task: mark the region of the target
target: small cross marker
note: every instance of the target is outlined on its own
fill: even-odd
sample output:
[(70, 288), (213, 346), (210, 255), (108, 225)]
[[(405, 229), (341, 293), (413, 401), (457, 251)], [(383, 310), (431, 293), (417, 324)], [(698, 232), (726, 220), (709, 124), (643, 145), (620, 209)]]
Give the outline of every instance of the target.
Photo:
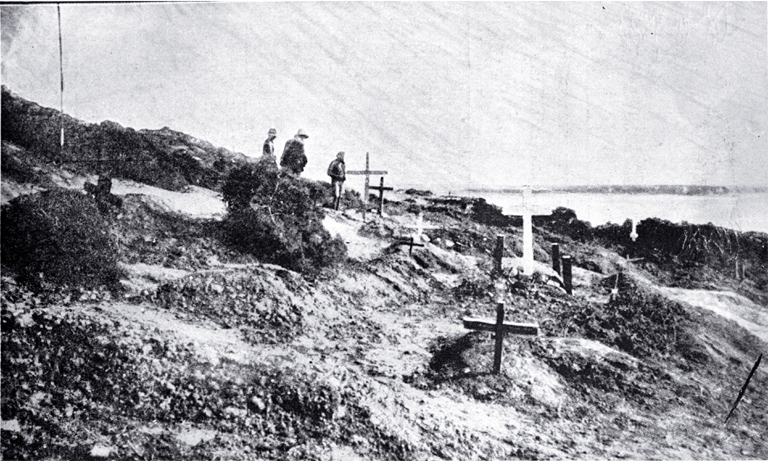
[(414, 234), (414, 238), (420, 241), (422, 239), (423, 231), (427, 229), (439, 229), (439, 226), (427, 225), (424, 224), (423, 213), (419, 212), (415, 225), (404, 225), (403, 227), (414, 229), (417, 231)]
[(380, 216), (383, 214), (383, 195), (384, 191), (391, 191), (394, 189), (391, 187), (384, 187), (384, 179), (382, 176), (380, 179), (380, 186), (371, 186), (368, 188), (380, 191), (379, 192), (379, 203), (378, 212)]
[(409, 245), (409, 255), (412, 255), (412, 251), (414, 246), (419, 247), (424, 247), (424, 244), (419, 243), (415, 243), (414, 238), (415, 237), (411, 237), (408, 239), (396, 241), (398, 245)]
[(501, 369), (501, 365), (503, 345), (503, 341), (505, 334), (523, 335), (532, 336), (538, 336), (539, 330), (539, 325), (534, 323), (520, 323), (504, 322), (504, 304), (498, 302), (496, 322), (490, 320), (467, 317), (463, 318), (463, 324), (466, 329), (495, 332), (495, 344), (493, 374), (499, 374)]

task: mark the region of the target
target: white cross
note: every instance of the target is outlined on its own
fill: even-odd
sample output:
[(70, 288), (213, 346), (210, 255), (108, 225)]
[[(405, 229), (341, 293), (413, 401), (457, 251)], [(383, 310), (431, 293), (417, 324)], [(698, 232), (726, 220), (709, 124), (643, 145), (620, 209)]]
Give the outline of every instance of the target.
[(636, 229), (637, 223), (635, 219), (631, 219), (632, 225), (632, 230), (630, 234), (630, 237), (634, 243), (636, 240), (639, 236)]
[(532, 199), (532, 189), (529, 185), (522, 188), (522, 209), (512, 213), (514, 215), (522, 215), (523, 219), (523, 274), (528, 275), (532, 275), (534, 271), (533, 236), (532, 231), (532, 217), (535, 211), (535, 215), (549, 215), (551, 211), (538, 210), (534, 205)]
[(423, 213), (419, 212), (415, 225), (404, 225), (403, 227), (414, 229), (416, 229), (416, 233), (413, 233), (414, 239), (422, 240), (423, 231), (427, 229), (439, 229), (439, 226), (427, 225), (424, 224)]

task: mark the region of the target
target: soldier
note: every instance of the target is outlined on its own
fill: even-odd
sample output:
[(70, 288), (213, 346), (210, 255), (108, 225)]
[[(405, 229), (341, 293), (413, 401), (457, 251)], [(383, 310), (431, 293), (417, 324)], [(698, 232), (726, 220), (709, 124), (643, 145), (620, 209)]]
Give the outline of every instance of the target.
[(277, 133), (275, 128), (270, 128), (268, 133), (268, 137), (265, 141), (263, 145), (263, 155), (268, 156), (275, 156), (275, 151), (274, 142)]
[(307, 162), (307, 158), (304, 151), (304, 143), (308, 136), (303, 129), (299, 129), (294, 138), (287, 141), (280, 161), (280, 165), (284, 171), (292, 176), (298, 177), (303, 170)]
[(338, 211), (343, 188), (343, 184), (345, 180), (345, 174), (346, 174), (344, 158), (344, 151), (337, 153), (336, 159), (331, 162), (326, 173), (332, 178), (332, 182), (334, 197), (334, 209)]

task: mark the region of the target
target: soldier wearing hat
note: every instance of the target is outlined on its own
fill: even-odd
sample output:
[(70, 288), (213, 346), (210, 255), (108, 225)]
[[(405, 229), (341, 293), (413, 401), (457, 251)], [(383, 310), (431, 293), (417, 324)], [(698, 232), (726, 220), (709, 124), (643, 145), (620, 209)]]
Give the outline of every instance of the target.
[(268, 133), (268, 137), (265, 141), (263, 145), (263, 155), (267, 156), (267, 155), (271, 156), (275, 156), (275, 151), (274, 142), (277, 133), (275, 128), (270, 128)]
[(280, 161), (280, 166), (282, 167), (283, 171), (297, 177), (301, 174), (307, 162), (307, 158), (304, 152), (304, 142), (309, 136), (300, 128), (294, 138), (287, 141), (282, 155)]

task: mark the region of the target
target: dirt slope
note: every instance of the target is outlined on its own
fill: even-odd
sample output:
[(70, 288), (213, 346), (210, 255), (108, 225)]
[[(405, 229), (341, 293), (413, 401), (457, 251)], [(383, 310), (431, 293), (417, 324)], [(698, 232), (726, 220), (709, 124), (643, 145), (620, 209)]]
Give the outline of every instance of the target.
[[(216, 219), (214, 196), (201, 188), (174, 195), (141, 186), (127, 188), (122, 264), (130, 271), (121, 300), (101, 291), (45, 300), (3, 276), (3, 457), (7, 459), (456, 459), (721, 459), (768, 458), (765, 440), (768, 373), (760, 367), (734, 417), (725, 427), (722, 423), (757, 355), (765, 349), (766, 307), (727, 292), (660, 287), (654, 277), (605, 247), (591, 252), (591, 258), (613, 274), (576, 267), (575, 294), (570, 297), (549, 281), (544, 241), (537, 238), (539, 275), (530, 279), (507, 278), (496, 293), (490, 274), (489, 251), (497, 233), (506, 233), (514, 252), (520, 241), (519, 229), (482, 226), (463, 213), (426, 213), (426, 221), (444, 228), (427, 232), (423, 248), (392, 247), (393, 236), (408, 234), (416, 216), (407, 202), (388, 205), (389, 215), (363, 224), (357, 214), (328, 212), (324, 225), (348, 242), (350, 261), (335, 272), (311, 281), (283, 268), (233, 256), (214, 242), (200, 218)], [(464, 331), (460, 318), (465, 315), (493, 317), (495, 295), (504, 296), (510, 319), (540, 322), (540, 337), (505, 339), (502, 375), (490, 375), (493, 346), (490, 334)], [(188, 210), (189, 203), (210, 204), (191, 211), (186, 218), (172, 213)], [(509, 257), (504, 267), (516, 267), (516, 259)]]

